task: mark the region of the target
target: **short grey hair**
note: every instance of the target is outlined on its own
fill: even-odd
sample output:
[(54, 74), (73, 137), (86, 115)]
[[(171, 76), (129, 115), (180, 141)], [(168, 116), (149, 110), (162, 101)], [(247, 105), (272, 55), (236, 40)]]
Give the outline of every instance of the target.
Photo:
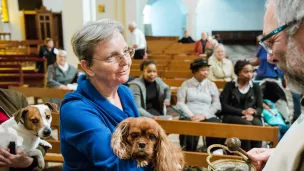
[(131, 28), (136, 28), (137, 26), (136, 22), (134, 21), (129, 24), (129, 26), (133, 27)]
[[(294, 20), (303, 21), (304, 15), (304, 4), (303, 0), (269, 0), (265, 3), (267, 4), (271, 1), (273, 1), (274, 7), (274, 14), (279, 26), (283, 25)], [(290, 36), (296, 33), (296, 32), (300, 26), (301, 22), (298, 23), (286, 29), (286, 31)]]
[(90, 22), (88, 23), (77, 31), (74, 34), (71, 40), (72, 48), (73, 46), (73, 51), (80, 61), (81, 60), (85, 60), (87, 61), (89, 66), (91, 66), (92, 65), (93, 57), (97, 45), (101, 42), (106, 42), (113, 38), (115, 35), (119, 33), (123, 35), (123, 27), (119, 22), (109, 19), (102, 19), (96, 21)]
[(67, 57), (67, 51), (66, 51), (62, 49), (57, 49), (53, 51), (55, 52), (54, 53), (57, 55), (61, 54), (62, 55), (66, 57)]

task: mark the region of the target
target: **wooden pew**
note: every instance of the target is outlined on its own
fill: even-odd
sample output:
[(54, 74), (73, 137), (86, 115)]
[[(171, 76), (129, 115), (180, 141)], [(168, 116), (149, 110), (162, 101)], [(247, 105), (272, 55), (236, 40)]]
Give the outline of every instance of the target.
[(165, 50), (171, 46), (173, 44), (177, 42), (178, 37), (147, 37), (146, 35), (147, 43), (147, 53), (152, 54), (163, 54)]
[(74, 90), (65, 90), (54, 88), (46, 88), (28, 87), (18, 87), (10, 86), (9, 89), (17, 91), (22, 93), (26, 96), (28, 97), (32, 97), (47, 98), (54, 98), (63, 99), (65, 95), (66, 94), (73, 91)]
[(137, 77), (141, 76), (142, 72), (139, 70), (135, 70), (131, 69), (129, 76)]
[(217, 87), (220, 91), (223, 90), (226, 84), (226, 82), (224, 81), (214, 81), (214, 83), (215, 83)]
[(173, 58), (173, 60), (188, 60), (192, 61), (198, 58), (201, 58), (199, 56), (195, 55), (174, 55)]
[[(211, 137), (226, 138), (237, 137), (241, 139), (247, 140), (268, 141), (273, 142), (274, 148), (278, 143), (278, 127), (272, 127), (252, 126), (231, 124), (196, 122), (185, 121), (171, 120), (156, 120), (168, 134), (177, 134), (199, 136), (206, 136)], [(206, 161), (207, 154), (198, 152), (188, 152), (184, 151), (186, 165), (203, 167), (207, 167), (208, 165)], [(53, 145), (53, 149), (50, 150), (45, 157), (45, 162), (63, 162), (64, 160), (62, 156), (58, 155), (60, 152), (60, 140), (47, 140)], [(237, 156), (227, 155), (215, 155), (212, 159), (241, 159)], [(52, 125), (59, 128), (59, 113), (52, 113), (53, 120)]]
[(176, 79), (161, 79), (170, 87), (180, 87), (181, 85), (185, 80), (181, 79), (180, 80)]
[[(39, 53), (40, 48), (44, 43), (44, 41), (42, 40), (24, 40), (20, 41), (16, 40), (0, 40), (0, 54), (27, 54), (25, 55), (33, 54), (37, 56)], [(58, 47), (58, 41), (54, 41), (55, 47)]]
[(192, 55), (194, 54), (194, 49), (195, 45), (194, 43), (188, 44), (187, 44), (176, 43), (172, 45), (164, 50), (165, 55), (166, 54), (177, 55), (179, 54)]
[[(215, 123), (197, 122), (169, 120), (156, 120), (162, 127), (166, 132), (168, 134), (177, 134), (199, 136), (214, 137), (223, 138), (227, 138), (236, 137), (240, 139), (247, 140), (268, 141), (272, 142), (274, 147), (278, 144), (278, 127), (270, 127), (254, 126), (231, 124), (225, 124), (221, 123), (219, 124)], [(198, 158), (200, 154), (202, 157), (206, 157), (208, 155), (206, 153), (192, 152), (185, 152), (186, 165), (195, 166), (200, 166), (207, 167), (206, 158)], [(218, 157), (217, 155), (218, 159), (231, 158), (231, 156), (226, 155), (222, 155)]]
[(22, 86), (24, 82), (23, 81), (23, 73), (22, 68), (20, 64), (18, 64), (12, 65), (14, 64), (8, 65), (1, 65), (0, 63), (0, 87), (3, 88), (7, 88), (10, 86)]
[(23, 73), (24, 83), (29, 85), (30, 86), (36, 86), (45, 87), (46, 73), (40, 73), (35, 72), (35, 67), (37, 62), (43, 62), (44, 64), (44, 71), (46, 72), (47, 70), (47, 68), (46, 59), (39, 58), (35, 57), (28, 57), (25, 55), (14, 56), (12, 55), (7, 56), (5, 55), (0, 55), (0, 64), (20, 64), (22, 67)]
[(164, 60), (168, 61), (172, 60), (172, 56), (166, 55), (150, 55), (149, 54), (148, 59), (155, 60)]
[(189, 71), (187, 72), (183, 71), (185, 72), (179, 71), (167, 71), (165, 72), (164, 73), (163, 78), (170, 79), (181, 79), (183, 80), (191, 78), (194, 75)]
[[(162, 71), (166, 70), (167, 66), (160, 64), (156, 64), (157, 66), (157, 71)], [(136, 70), (140, 70), (140, 64), (132, 64), (131, 67), (131, 69)]]

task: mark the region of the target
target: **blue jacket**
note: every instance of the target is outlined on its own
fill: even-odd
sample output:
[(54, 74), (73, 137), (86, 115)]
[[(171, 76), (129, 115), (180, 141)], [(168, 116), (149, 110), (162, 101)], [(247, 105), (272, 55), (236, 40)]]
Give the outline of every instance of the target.
[(66, 171), (74, 170), (81, 171), (96, 171), (132, 171), (149, 170), (149, 168), (143, 169), (144, 168), (137, 169), (137, 164), (135, 160), (121, 160), (114, 154), (110, 146), (111, 136), (119, 122), (120, 122), (128, 117), (139, 117), (139, 116), (131, 91), (125, 86), (121, 85), (117, 90), (123, 107), (123, 111), (113, 105), (100, 94), (90, 82), (84, 74), (78, 78), (78, 87), (75, 92), (67, 94), (63, 101), (60, 113), (60, 125), (61, 151), (65, 161), (63, 170)]

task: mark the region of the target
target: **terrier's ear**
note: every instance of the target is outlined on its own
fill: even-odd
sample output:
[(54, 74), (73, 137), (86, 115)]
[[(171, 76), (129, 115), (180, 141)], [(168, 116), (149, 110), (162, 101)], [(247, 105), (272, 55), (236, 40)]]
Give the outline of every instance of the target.
[(48, 102), (46, 102), (45, 105), (47, 105), (52, 112), (57, 111), (58, 111), (58, 105), (54, 103)]
[(22, 109), (21, 109), (13, 114), (13, 116), (15, 120), (17, 123), (17, 124), (22, 120), (24, 120), (26, 115), (27, 115), (28, 111), (28, 109), (24, 108)]

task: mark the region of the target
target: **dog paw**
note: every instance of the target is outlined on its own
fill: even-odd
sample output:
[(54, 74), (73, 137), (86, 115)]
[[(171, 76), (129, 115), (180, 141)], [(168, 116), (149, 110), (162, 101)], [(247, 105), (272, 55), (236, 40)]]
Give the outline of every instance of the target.
[(41, 145), (49, 149), (52, 149), (52, 145), (48, 142), (44, 140), (40, 140), (40, 145)]
[(44, 169), (45, 165), (44, 159), (38, 159), (38, 167), (42, 169)]
[(40, 151), (36, 149), (34, 150), (33, 150), (29, 152), (28, 151), (28, 156), (35, 157), (37, 158), (38, 163), (38, 167), (43, 169), (45, 166), (44, 158), (41, 152), (42, 151)]
[(144, 160), (137, 160), (137, 166), (138, 168), (147, 166), (148, 164), (148, 162)]

